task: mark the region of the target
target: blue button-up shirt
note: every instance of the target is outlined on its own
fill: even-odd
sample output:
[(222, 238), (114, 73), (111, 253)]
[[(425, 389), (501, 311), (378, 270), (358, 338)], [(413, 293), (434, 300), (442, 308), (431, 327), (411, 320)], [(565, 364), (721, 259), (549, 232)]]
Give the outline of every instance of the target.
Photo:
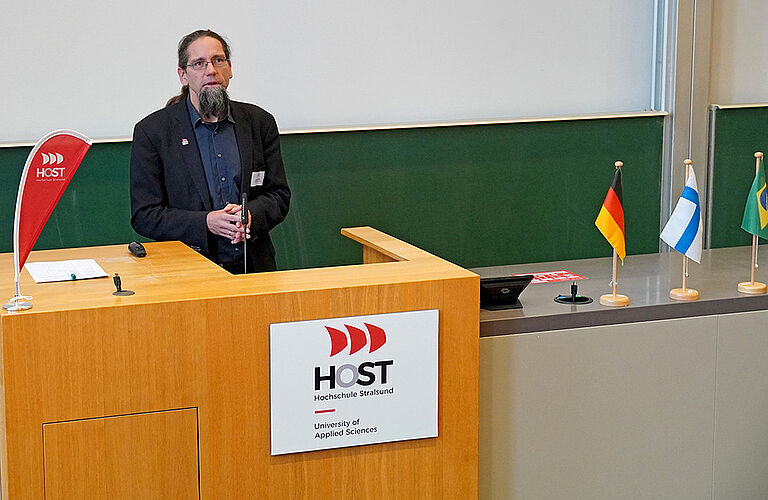
[[(198, 112), (187, 97), (187, 106), (204, 168), (209, 193), (213, 203), (214, 210), (222, 209), (229, 203), (239, 204), (239, 188), (241, 172), (241, 163), (234, 128), (234, 121), (230, 112), (226, 118), (214, 123), (207, 123), (202, 120)], [(222, 237), (217, 237), (217, 253), (219, 262), (231, 262), (241, 260), (243, 255), (242, 244), (233, 245), (230, 240)]]

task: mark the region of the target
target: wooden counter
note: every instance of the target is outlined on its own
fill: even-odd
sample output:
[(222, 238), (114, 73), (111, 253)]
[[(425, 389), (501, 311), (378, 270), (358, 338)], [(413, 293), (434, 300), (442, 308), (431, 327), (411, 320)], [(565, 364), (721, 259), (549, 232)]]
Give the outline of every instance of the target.
[[(119, 272), (124, 289), (135, 290), (134, 296), (115, 297), (112, 278), (37, 284), (24, 271), (21, 292), (34, 297), (32, 310), (0, 316), (2, 351), (1, 465), (3, 498), (23, 499), (258, 498), (470, 498), (477, 497), (479, 276), (371, 228), (352, 228), (342, 232), (364, 245), (365, 264), (360, 265), (233, 276), (178, 242), (147, 243), (147, 258), (131, 257), (125, 245), (33, 252), (28, 261), (94, 258), (110, 276)], [(439, 308), (438, 438), (276, 456), (270, 456), (269, 327), (272, 323)], [(13, 295), (12, 254), (0, 255), (0, 294)]]

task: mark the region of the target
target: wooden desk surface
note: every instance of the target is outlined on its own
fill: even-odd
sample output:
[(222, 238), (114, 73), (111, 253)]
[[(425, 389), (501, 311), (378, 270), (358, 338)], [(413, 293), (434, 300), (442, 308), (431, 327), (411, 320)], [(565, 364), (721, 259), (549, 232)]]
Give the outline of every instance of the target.
[[(153, 303), (172, 300), (185, 300), (284, 292), (299, 290), (319, 290), (353, 286), (362, 286), (446, 278), (446, 274), (456, 277), (475, 276), (470, 272), (369, 227), (343, 229), (344, 235), (364, 244), (369, 244), (384, 255), (392, 256), (397, 261), (366, 264), (364, 274), (360, 265), (282, 271), (244, 275), (232, 275), (180, 242), (162, 242), (146, 243), (147, 257), (136, 258), (128, 252), (127, 245), (119, 245), (38, 251), (31, 252), (28, 262), (94, 258), (109, 276), (105, 278), (36, 284), (26, 270), (22, 270), (21, 293), (32, 297), (33, 308), (18, 314), (32, 314), (42, 312)], [(6, 301), (14, 294), (13, 271), (13, 253), (0, 254), (0, 301)], [(137, 292), (131, 296), (113, 296), (115, 289), (112, 278), (116, 272), (121, 276), (122, 288)], [(8, 315), (3, 309), (0, 314)]]

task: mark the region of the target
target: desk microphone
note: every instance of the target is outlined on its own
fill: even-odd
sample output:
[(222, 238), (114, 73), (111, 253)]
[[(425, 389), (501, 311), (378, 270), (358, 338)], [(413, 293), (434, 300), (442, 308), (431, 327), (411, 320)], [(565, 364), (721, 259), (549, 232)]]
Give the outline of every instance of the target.
[(115, 272), (113, 279), (114, 284), (117, 290), (111, 294), (118, 296), (129, 296), (134, 294), (135, 292), (131, 290), (126, 290), (122, 289), (122, 282), (120, 276)]
[(247, 274), (247, 234), (246, 232), (248, 220), (248, 215), (246, 207), (247, 201), (247, 194), (243, 191), (241, 199), (241, 223), (244, 231), (243, 236), (243, 246), (244, 274)]

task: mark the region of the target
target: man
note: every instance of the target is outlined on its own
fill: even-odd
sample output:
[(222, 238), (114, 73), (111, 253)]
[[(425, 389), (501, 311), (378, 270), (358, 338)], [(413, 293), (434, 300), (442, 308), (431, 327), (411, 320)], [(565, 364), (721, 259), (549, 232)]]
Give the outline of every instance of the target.
[[(178, 73), (182, 88), (181, 94), (169, 100), (165, 108), (150, 114), (135, 126), (130, 159), (131, 225), (138, 234), (157, 240), (180, 240), (231, 272), (242, 273), (247, 259), (248, 272), (275, 270), (274, 248), (268, 233), (287, 216), (290, 196), (280, 151), (278, 130), (273, 116), (257, 106), (229, 100), (227, 88), (232, 75), (229, 46), (221, 36), (211, 30), (198, 30), (181, 39), (178, 49)], [(241, 193), (247, 194), (247, 224), (241, 224)]]

